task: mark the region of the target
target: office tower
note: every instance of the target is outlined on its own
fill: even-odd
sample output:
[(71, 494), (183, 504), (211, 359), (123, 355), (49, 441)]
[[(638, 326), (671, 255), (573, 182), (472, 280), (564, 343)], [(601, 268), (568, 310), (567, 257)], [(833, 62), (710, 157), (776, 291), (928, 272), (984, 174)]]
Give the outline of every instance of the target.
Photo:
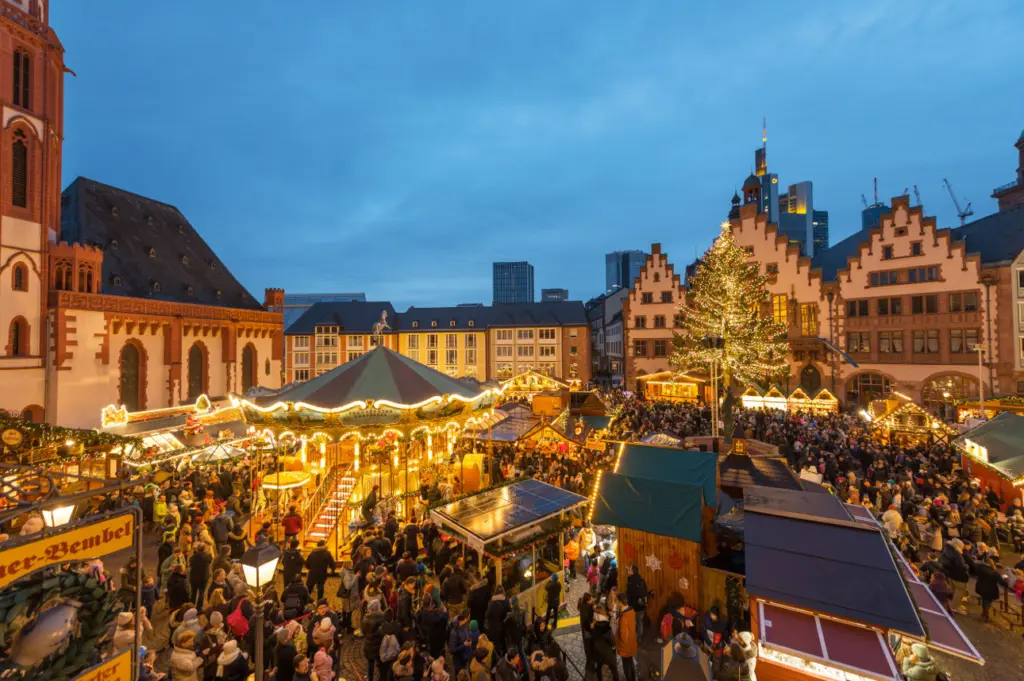
[(639, 250), (629, 250), (627, 251), (618, 251), (606, 254), (606, 293), (618, 288), (630, 288), (646, 262), (646, 252)]
[(526, 261), (519, 261), (515, 262), (493, 262), (493, 304), (520, 303), (534, 303), (534, 267)]
[(829, 247), (829, 216), (828, 211), (824, 211), (814, 210), (812, 223), (813, 235), (814, 253), (818, 253), (825, 250)]
[(541, 302), (554, 302), (567, 301), (569, 298), (568, 289), (560, 288), (546, 288), (541, 290)]

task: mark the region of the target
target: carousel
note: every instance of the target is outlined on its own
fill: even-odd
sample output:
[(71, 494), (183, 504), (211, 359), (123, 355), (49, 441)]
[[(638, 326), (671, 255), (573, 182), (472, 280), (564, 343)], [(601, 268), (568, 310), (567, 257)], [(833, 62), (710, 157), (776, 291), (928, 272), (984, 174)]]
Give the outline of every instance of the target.
[(441, 495), (478, 489), (486, 480), (484, 456), (466, 457), (454, 466), (456, 445), (465, 429), (491, 419), (502, 388), (481, 389), (432, 369), (378, 344), (373, 350), (318, 377), (254, 399), (232, 398), (249, 428), (269, 436), (277, 444), (273, 457), (263, 457), (262, 487), (266, 498), (265, 513), (277, 517), (288, 504), (303, 507), (307, 542), (346, 534), (368, 516), (395, 511), (400, 517), (411, 518), (432, 489)]

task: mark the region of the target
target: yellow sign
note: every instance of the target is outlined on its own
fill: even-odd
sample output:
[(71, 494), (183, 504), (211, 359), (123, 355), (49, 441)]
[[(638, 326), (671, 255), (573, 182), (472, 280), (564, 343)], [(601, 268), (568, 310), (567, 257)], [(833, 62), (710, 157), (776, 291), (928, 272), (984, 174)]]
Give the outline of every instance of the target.
[(133, 667), (131, 649), (128, 649), (113, 657), (105, 662), (90, 669), (77, 677), (73, 681), (131, 681)]
[(133, 541), (134, 515), (125, 514), (82, 527), (78, 527), (25, 544), (0, 551), (0, 588), (4, 587), (18, 579), (34, 571), (51, 565), (73, 561), (97, 558), (132, 546)]
[(4, 430), (0, 438), (5, 445), (12, 447), (17, 447), (21, 445), (23, 441), (23, 434), (18, 430), (13, 428), (9, 428)]

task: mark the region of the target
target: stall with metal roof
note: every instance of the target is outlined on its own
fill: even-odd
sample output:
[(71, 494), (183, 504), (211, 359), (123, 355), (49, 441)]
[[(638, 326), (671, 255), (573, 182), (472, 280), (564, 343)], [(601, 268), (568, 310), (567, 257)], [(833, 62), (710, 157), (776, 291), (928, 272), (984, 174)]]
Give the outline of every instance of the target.
[(987, 485), (998, 491), (1001, 498), (1009, 505), (1015, 497), (1024, 500), (1024, 416), (1005, 411), (952, 440), (953, 447), (960, 452), (963, 466), (974, 477), (979, 478)]

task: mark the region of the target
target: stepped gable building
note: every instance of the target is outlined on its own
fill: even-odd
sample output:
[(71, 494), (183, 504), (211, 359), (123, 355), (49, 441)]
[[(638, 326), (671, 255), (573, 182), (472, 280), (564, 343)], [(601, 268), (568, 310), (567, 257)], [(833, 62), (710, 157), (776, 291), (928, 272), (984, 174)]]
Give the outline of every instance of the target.
[[(977, 396), (980, 382), (986, 395), (1024, 393), (1024, 206), (1015, 206), (955, 229), (941, 228), (917, 206), (912, 207), (908, 196), (895, 197), (877, 225), (859, 231), (809, 260), (753, 206), (741, 206), (731, 221), (736, 240), (773, 279), (771, 313), (790, 328), (790, 373), (782, 388), (792, 390), (799, 386), (810, 395), (825, 386), (848, 403), (864, 404), (897, 391), (940, 413), (950, 413), (954, 399)], [(978, 347), (983, 351), (981, 372), (978, 367)], [(841, 350), (843, 354), (829, 350), (829, 344)]]
[(673, 336), (679, 324), (678, 308), (685, 301), (685, 291), (680, 277), (661, 249), (661, 244), (656, 243), (651, 245), (651, 252), (622, 302), (622, 340), (624, 359), (624, 388), (628, 390), (638, 390), (638, 377), (671, 369), (668, 360), (673, 351)]
[(0, 409), (37, 421), (80, 427), (99, 426), (101, 407), (113, 403), (137, 410), (174, 406), (204, 394), (215, 397), (257, 386), (280, 386), (283, 337), (281, 315), (284, 291), (269, 288), (263, 305), (240, 285), (180, 212), (175, 207), (80, 177), (62, 194), (60, 188), (63, 129), (63, 47), (47, 23), (49, 3), (43, 0), (0, 1), (0, 108), (2, 115), (0, 152), (0, 328), (7, 336), (0, 358)]

